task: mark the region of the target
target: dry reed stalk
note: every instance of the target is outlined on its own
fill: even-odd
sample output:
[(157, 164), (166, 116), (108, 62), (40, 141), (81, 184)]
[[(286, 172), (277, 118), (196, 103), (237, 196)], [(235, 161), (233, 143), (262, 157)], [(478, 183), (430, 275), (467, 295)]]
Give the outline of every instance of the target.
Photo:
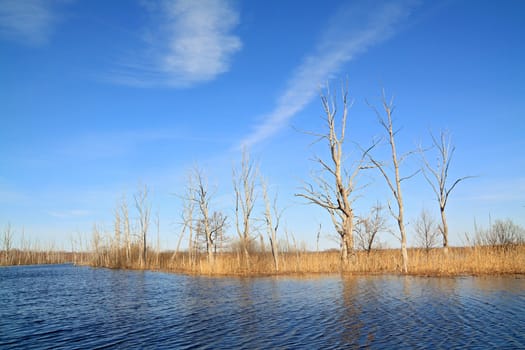
[[(158, 257), (151, 254), (145, 265), (141, 264), (139, 246), (131, 254), (134, 258), (130, 264), (121, 264), (126, 254), (126, 248), (118, 251), (108, 249), (100, 252), (89, 263), (94, 266), (102, 266), (114, 268), (151, 269), (182, 273), (224, 276), (231, 275), (253, 276), (262, 275), (328, 273), (371, 274), (395, 274), (402, 273), (403, 265), (402, 257), (398, 249), (373, 250), (369, 253), (362, 251), (357, 252), (353, 261), (342, 268), (339, 251), (321, 252), (289, 252), (279, 254), (279, 272), (275, 272), (275, 263), (271, 252), (250, 254), (250, 266), (246, 264), (243, 252), (233, 252), (217, 253), (213, 262), (208, 261), (206, 254), (196, 254), (192, 262), (188, 252), (181, 252), (175, 255), (171, 252), (160, 252)], [(448, 254), (444, 254), (442, 249), (408, 249), (410, 263), (408, 267), (410, 275), (447, 276), (491, 274), (525, 274), (525, 244), (509, 247), (463, 247), (449, 248)], [(112, 252), (120, 254), (120, 258), (111, 257)]]

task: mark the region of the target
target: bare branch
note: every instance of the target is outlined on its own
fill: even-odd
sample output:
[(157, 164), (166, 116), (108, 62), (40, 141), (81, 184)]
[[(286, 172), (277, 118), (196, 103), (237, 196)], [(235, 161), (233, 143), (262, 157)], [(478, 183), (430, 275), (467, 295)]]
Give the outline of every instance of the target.
[(408, 176), (400, 178), (399, 181), (401, 182), (405, 180), (409, 179), (413, 177), (422, 171), (420, 170), (422, 169), (419, 169), (415, 171), (415, 172)]

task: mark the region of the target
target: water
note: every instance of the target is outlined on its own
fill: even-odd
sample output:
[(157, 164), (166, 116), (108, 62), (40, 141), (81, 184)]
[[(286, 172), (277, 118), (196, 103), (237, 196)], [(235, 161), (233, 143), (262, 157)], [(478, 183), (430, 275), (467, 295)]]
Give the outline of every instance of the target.
[(426, 278), (389, 276), (355, 277), (327, 276), (307, 278), (219, 278), (193, 277), (153, 272), (124, 271), (60, 265), (0, 268), (0, 349), (24, 349), (177, 348), (250, 348), (353, 348), (357, 347), (390, 348), (525, 348), (525, 279), (513, 277)]

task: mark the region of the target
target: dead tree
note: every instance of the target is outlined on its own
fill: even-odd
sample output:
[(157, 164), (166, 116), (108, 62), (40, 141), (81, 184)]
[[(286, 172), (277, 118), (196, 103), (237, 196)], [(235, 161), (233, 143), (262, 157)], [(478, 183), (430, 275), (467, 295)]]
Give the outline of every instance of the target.
[(367, 217), (359, 217), (355, 228), (355, 232), (357, 243), (358, 248), (364, 250), (369, 254), (377, 237), (378, 233), (387, 230), (387, 226), (385, 217), (383, 215), (383, 208), (380, 203), (377, 203), (371, 210)]
[(257, 168), (250, 159), (247, 151), (243, 150), (240, 173), (236, 172), (235, 167), (233, 170), (233, 183), (236, 199), (235, 213), (236, 219), (236, 229), (245, 256), (246, 262), (249, 268), (249, 248), (252, 238), (251, 234), (252, 222), (252, 215), (256, 199), (256, 188), (255, 183), (258, 171)]
[(427, 255), (431, 248), (436, 246), (439, 233), (438, 229), (436, 228), (436, 224), (434, 220), (430, 214), (426, 210), (422, 210), (418, 218), (415, 223), (415, 229), (417, 244), (426, 250)]
[(145, 266), (147, 263), (147, 236), (149, 228), (151, 207), (148, 202), (148, 198), (149, 190), (145, 184), (144, 187), (137, 192), (134, 196), (135, 203), (135, 207), (139, 215), (139, 236), (142, 250), (141, 255), (141, 266)]
[(450, 193), (457, 185), (460, 182), (471, 177), (471, 176), (462, 177), (455, 180), (449, 188), (447, 184), (448, 180), (448, 173), (450, 165), (455, 149), (455, 147), (451, 145), (450, 137), (447, 132), (442, 131), (439, 140), (432, 134), (433, 147), (437, 150), (437, 163), (435, 167), (431, 165), (425, 156), (423, 150), (420, 151), (423, 163), (423, 174), (436, 196), (439, 206), (441, 218), (441, 226), (439, 227), (443, 240), (443, 249), (444, 253), (448, 253), (448, 225), (445, 210)]
[(195, 206), (197, 202), (196, 197), (195, 199), (196, 192), (194, 188), (193, 181), (194, 174), (191, 172), (188, 177), (188, 183), (186, 189), (186, 193), (181, 196), (183, 209), (182, 210), (181, 218), (182, 220), (181, 225), (181, 229), (178, 240), (177, 244), (176, 249), (172, 258), (173, 259), (178, 255), (181, 243), (187, 229), (188, 231), (188, 251), (189, 255), (190, 265), (193, 266), (195, 259), (195, 251), (193, 242), (194, 226), (194, 216)]
[(193, 193), (191, 197), (198, 207), (200, 212), (199, 222), (202, 226), (201, 229), (206, 241), (206, 249), (208, 262), (213, 265), (214, 263), (213, 234), (211, 226), (209, 208), (211, 195), (209, 192), (207, 182), (201, 170), (196, 167), (193, 171), (193, 175), (194, 186), (192, 189)]
[[(388, 202), (388, 207), (392, 216), (396, 219), (399, 228), (401, 245), (402, 261), (403, 266), (402, 269), (404, 273), (408, 272), (407, 238), (404, 220), (404, 205), (401, 186), (402, 182), (416, 175), (418, 171), (406, 177), (401, 177), (399, 168), (402, 163), (411, 152), (405, 154), (398, 158), (395, 140), (396, 132), (393, 126), (392, 114), (394, 110), (393, 99), (388, 103), (383, 90), (382, 101), (382, 106), (384, 110), (384, 117), (375, 107), (371, 106), (375, 112), (379, 123), (384, 129), (387, 135), (387, 139), (391, 150), (391, 164), (379, 162), (369, 152), (367, 155), (374, 167), (378, 169), (384, 178), (397, 204), (397, 212), (394, 211)], [(387, 164), (393, 169), (393, 174), (389, 173)]]
[(273, 206), (272, 205), (268, 193), (267, 185), (263, 178), (261, 179), (262, 189), (263, 196), (265, 204), (265, 211), (264, 215), (267, 229), (267, 234), (270, 244), (272, 255), (274, 261), (274, 265), (275, 271), (279, 271), (279, 263), (277, 239), (277, 232), (279, 227), (280, 221), (282, 215), (282, 211), (277, 211), (277, 196), (274, 197)]
[(331, 161), (326, 161), (320, 157), (314, 157), (313, 161), (320, 165), (320, 173), (312, 175), (314, 183), (306, 183), (302, 188), (302, 192), (295, 195), (304, 198), (310, 203), (317, 205), (328, 211), (341, 243), (341, 259), (344, 264), (348, 263), (350, 255), (354, 255), (354, 245), (353, 230), (354, 212), (352, 206), (353, 201), (350, 197), (355, 189), (354, 181), (361, 167), (363, 158), (359, 159), (358, 164), (354, 164), (353, 171), (349, 173), (343, 162), (346, 160), (343, 148), (345, 141), (348, 110), (350, 106), (347, 89), (343, 88), (342, 97), (343, 106), (339, 132), (336, 126), (336, 117), (338, 110), (335, 99), (330, 94), (330, 90), (320, 96), (324, 112), (323, 120), (326, 126), (326, 132), (321, 134), (308, 132), (317, 138), (314, 143), (324, 141), (328, 147)]
[(125, 196), (122, 196), (118, 210), (121, 213), (116, 215), (116, 220), (118, 215), (122, 223), (123, 229), (125, 250), (126, 256), (126, 265), (129, 266), (131, 262), (131, 249), (132, 243), (131, 232), (131, 228), (127, 201)]
[(4, 264), (6, 265), (10, 265), (11, 263), (11, 259), (10, 255), (12, 247), (13, 241), (13, 232), (10, 221), (8, 222), (3, 232), (2, 243), (2, 247), (4, 251)]

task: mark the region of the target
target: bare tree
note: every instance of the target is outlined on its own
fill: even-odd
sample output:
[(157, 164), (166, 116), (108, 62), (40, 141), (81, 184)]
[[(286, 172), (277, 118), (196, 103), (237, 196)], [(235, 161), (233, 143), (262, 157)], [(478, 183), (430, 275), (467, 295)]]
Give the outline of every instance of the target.
[(144, 187), (137, 192), (134, 196), (135, 204), (136, 209), (139, 215), (139, 234), (141, 245), (142, 250), (141, 255), (141, 266), (147, 265), (147, 236), (149, 228), (151, 207), (148, 202), (147, 199), (149, 192), (148, 186), (144, 185)]
[(249, 253), (248, 249), (251, 241), (252, 215), (257, 195), (255, 191), (255, 183), (258, 171), (257, 168), (250, 159), (247, 151), (243, 150), (240, 173), (236, 172), (235, 167), (233, 170), (233, 183), (236, 199), (235, 213), (236, 217), (236, 230), (249, 268)]
[(361, 167), (362, 157), (354, 167), (350, 174), (344, 164), (345, 158), (343, 147), (345, 142), (348, 109), (351, 104), (348, 100), (348, 90), (343, 87), (342, 96), (343, 107), (340, 121), (341, 125), (338, 131), (336, 125), (336, 117), (338, 110), (335, 99), (328, 89), (326, 94), (320, 95), (324, 113), (323, 119), (326, 124), (327, 131), (321, 134), (307, 133), (317, 138), (314, 143), (325, 141), (328, 147), (330, 155), (330, 161), (325, 161), (320, 156), (313, 159), (321, 168), (321, 172), (313, 175), (313, 183), (306, 183), (302, 188), (302, 192), (295, 195), (303, 198), (327, 210), (330, 216), (341, 243), (341, 258), (344, 264), (348, 263), (350, 255), (354, 255), (353, 223), (354, 219), (351, 196), (355, 188), (354, 181)]
[(213, 235), (211, 224), (210, 211), (209, 209), (211, 194), (209, 193), (207, 181), (204, 176), (201, 170), (195, 167), (192, 174), (194, 183), (194, 187), (192, 187), (193, 194), (191, 196), (192, 200), (196, 203), (200, 212), (200, 217), (197, 223), (202, 226), (196, 231), (204, 235), (206, 243), (206, 249), (208, 261), (209, 263), (214, 264)]
[(3, 232), (2, 243), (2, 247), (4, 251), (4, 256), (5, 264), (8, 265), (11, 263), (11, 259), (10, 254), (12, 248), (13, 240), (13, 232), (10, 221), (8, 222)]
[(183, 207), (181, 215), (182, 222), (181, 223), (181, 228), (175, 252), (174, 253), (173, 258), (175, 258), (179, 251), (181, 242), (184, 237), (186, 230), (188, 230), (188, 248), (190, 264), (193, 265), (195, 252), (193, 242), (194, 244), (194, 239), (193, 235), (194, 231), (194, 216), (195, 206), (197, 202), (195, 197), (196, 193), (193, 182), (194, 173), (192, 171), (187, 178), (188, 182), (186, 188), (185, 194), (181, 196), (182, 204)]
[(456, 187), (459, 182), (471, 177), (471, 176), (462, 177), (455, 180), (450, 187), (447, 185), (448, 179), (448, 173), (450, 165), (455, 149), (455, 147), (451, 145), (450, 137), (448, 133), (442, 130), (439, 141), (433, 134), (431, 134), (433, 145), (437, 151), (437, 163), (435, 167), (431, 165), (424, 155), (424, 151), (420, 151), (424, 165), (423, 168), (423, 175), (431, 187), (435, 194), (438, 202), (441, 216), (441, 225), (439, 229), (442, 235), (443, 241), (443, 249), (444, 253), (448, 253), (448, 227), (445, 210), (451, 191)]
[(401, 244), (402, 262), (403, 265), (402, 269), (404, 273), (408, 272), (407, 238), (404, 220), (404, 206), (401, 185), (403, 181), (412, 177), (417, 173), (417, 171), (411, 175), (405, 177), (401, 177), (399, 168), (404, 160), (411, 152), (398, 157), (395, 140), (397, 132), (393, 126), (392, 114), (394, 110), (393, 99), (388, 103), (383, 90), (382, 101), (382, 106), (384, 110), (384, 117), (375, 107), (371, 106), (375, 112), (379, 122), (386, 132), (389, 145), (391, 149), (391, 163), (389, 164), (393, 169), (393, 174), (389, 173), (387, 164), (378, 161), (368, 153), (368, 158), (372, 163), (380, 172), (384, 178), (397, 204), (397, 212), (394, 212), (389, 202), (388, 207), (392, 216), (396, 219), (399, 228)]
[(362, 250), (364, 250), (369, 254), (377, 237), (378, 233), (387, 230), (387, 225), (386, 220), (383, 214), (383, 208), (381, 204), (377, 203), (371, 210), (368, 216), (359, 217), (356, 224), (355, 229), (357, 247)]
[(481, 245), (498, 246), (507, 248), (514, 245), (525, 244), (525, 229), (519, 225), (515, 224), (511, 219), (502, 220), (498, 219), (486, 230), (476, 228), (475, 244)]
[(121, 260), (120, 252), (121, 244), (121, 239), (122, 233), (121, 226), (122, 228), (121, 221), (121, 214), (120, 209), (117, 204), (117, 207), (114, 212), (114, 236), (112, 254), (114, 255), (115, 263), (120, 266)]
[(158, 210), (156, 213), (155, 221), (157, 237), (156, 248), (156, 261), (157, 267), (160, 267), (160, 216)]
[(227, 236), (226, 236), (225, 232), (227, 228), (227, 223), (228, 217), (221, 212), (214, 211), (212, 215), (210, 220), (211, 232), (213, 239), (213, 245), (214, 253), (216, 254), (218, 250), (222, 251), (224, 244), (227, 240)]
[(128, 266), (131, 262), (131, 247), (132, 243), (131, 232), (131, 227), (130, 223), (129, 212), (126, 198), (123, 196), (120, 203), (120, 208), (119, 220), (122, 221), (124, 237), (124, 242), (126, 254), (126, 263)]
[(431, 250), (430, 249), (436, 246), (439, 234), (438, 227), (437, 229), (435, 221), (432, 217), (426, 210), (422, 210), (418, 218), (415, 223), (415, 229), (417, 244), (425, 249), (427, 253)]
[(93, 256), (95, 260), (95, 266), (101, 266), (103, 265), (102, 250), (102, 241), (101, 243), (102, 238), (99, 229), (96, 224), (93, 224), (92, 233), (92, 237), (91, 241)]
[(267, 184), (264, 179), (261, 179), (262, 189), (263, 196), (265, 204), (265, 214), (264, 214), (266, 225), (268, 238), (270, 242), (271, 251), (274, 262), (275, 271), (279, 271), (279, 263), (277, 239), (277, 233), (282, 215), (282, 211), (278, 211), (277, 206), (277, 196), (274, 197), (273, 206), (272, 205), (269, 198)]

